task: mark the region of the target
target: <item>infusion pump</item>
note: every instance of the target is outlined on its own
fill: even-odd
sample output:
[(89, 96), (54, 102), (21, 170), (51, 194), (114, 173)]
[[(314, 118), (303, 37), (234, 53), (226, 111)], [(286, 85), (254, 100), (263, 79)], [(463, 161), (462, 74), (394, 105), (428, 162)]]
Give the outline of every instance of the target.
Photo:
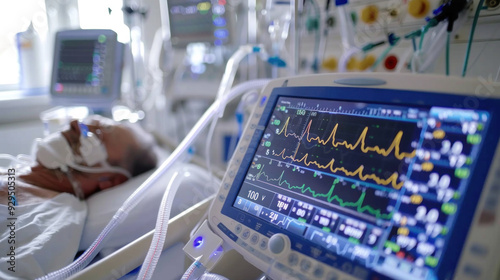
[(224, 247), (235, 249), (252, 264), (274, 279), (497, 279), (500, 265), (500, 206), (500, 157), (499, 153), (500, 117), (500, 87), (481, 79), (465, 79), (424, 75), (348, 74), (327, 74), (277, 79), (268, 84), (263, 91), (245, 130), (209, 212), (209, 225), (223, 240)]

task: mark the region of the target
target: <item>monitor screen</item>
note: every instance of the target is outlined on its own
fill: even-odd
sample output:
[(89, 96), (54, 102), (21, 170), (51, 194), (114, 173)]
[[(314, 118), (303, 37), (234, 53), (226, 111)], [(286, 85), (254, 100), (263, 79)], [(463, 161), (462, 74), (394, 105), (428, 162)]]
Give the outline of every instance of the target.
[[(278, 233), (289, 236), (291, 250), (310, 257), (324, 265), (344, 271), (345, 266), (350, 267), (350, 273), (360, 279), (370, 279), (374, 275), (399, 279), (444, 279), (454, 273), (492, 158), (492, 152), (486, 151), (497, 148), (498, 132), (491, 129), (493, 109), (498, 105), (498, 100), (472, 108), (459, 108), (464, 96), (383, 89), (373, 89), (309, 87), (288, 88), (284, 87), (272, 91), (249, 143), (222, 207), (221, 213), (267, 238)], [(306, 269), (301, 264), (294, 264), (294, 253), (283, 262), (288, 266), (310, 273), (314, 268)], [(227, 231), (225, 223), (217, 225), (222, 232)]]
[[(97, 87), (102, 84), (104, 74), (103, 71), (103, 67), (106, 61), (106, 47), (105, 42), (106, 38), (103, 34), (102, 39), (94, 40), (61, 40), (61, 46), (59, 60), (57, 67), (57, 75), (56, 79), (59, 85), (66, 84), (84, 84), (88, 86)], [(56, 91), (63, 89), (56, 87)]]
[(217, 46), (227, 45), (230, 41), (229, 20), (229, 15), (226, 9), (226, 1), (194, 0), (176, 0), (172, 1), (168, 1), (168, 27), (170, 30), (172, 46), (183, 47), (190, 43), (204, 42)]
[(90, 107), (97, 107), (101, 108), (109, 106), (111, 102), (115, 101), (119, 95), (121, 77), (122, 53), (120, 43), (118, 43), (116, 33), (110, 30), (69, 30), (56, 33), (56, 40), (51, 87), (51, 94), (56, 103), (60, 105), (86, 105)]

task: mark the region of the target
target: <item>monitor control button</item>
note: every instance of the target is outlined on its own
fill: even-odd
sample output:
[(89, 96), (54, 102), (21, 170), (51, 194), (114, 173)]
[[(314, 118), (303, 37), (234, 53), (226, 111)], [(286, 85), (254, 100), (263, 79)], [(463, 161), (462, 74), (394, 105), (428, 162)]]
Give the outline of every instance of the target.
[(237, 224), (235, 228), (236, 235), (237, 234), (239, 234), (242, 230), (242, 225), (241, 224)]
[(297, 254), (295, 253), (291, 253), (288, 257), (288, 264), (291, 266), (296, 266), (298, 264), (299, 260), (299, 258)]
[(316, 278), (318, 279), (323, 277), (323, 276), (325, 272), (322, 266), (320, 265), (319, 265), (314, 269), (313, 273), (315, 277)]
[(300, 269), (304, 272), (308, 272), (310, 269), (312, 265), (310, 261), (306, 259), (303, 259), (300, 263)]
[(250, 239), (251, 244), (256, 245), (258, 243), (259, 239), (259, 237), (257, 233), (256, 233), (252, 234), (252, 235)]
[(267, 239), (265, 239), (265, 238), (261, 240), (259, 245), (260, 249), (264, 250), (267, 249), (268, 242)]
[(326, 276), (326, 280), (339, 280), (339, 276), (337, 272), (333, 271), (330, 271)]
[(280, 233), (278, 234), (274, 234), (269, 240), (269, 248), (272, 253), (276, 255), (281, 255), (288, 251), (290, 247), (290, 241), (288, 237), (285, 235)]
[(249, 238), (248, 237), (250, 236), (250, 231), (247, 229), (246, 228), (243, 232), (241, 237), (245, 240)]
[(468, 264), (466, 264), (464, 268), (464, 274), (472, 278), (480, 278), (482, 273), (481, 269), (475, 266)]
[(475, 243), (477, 244), (473, 244), (470, 248), (470, 252), (475, 255), (481, 257), (485, 257), (488, 255), (489, 251), (488, 247), (484, 245), (479, 244)]

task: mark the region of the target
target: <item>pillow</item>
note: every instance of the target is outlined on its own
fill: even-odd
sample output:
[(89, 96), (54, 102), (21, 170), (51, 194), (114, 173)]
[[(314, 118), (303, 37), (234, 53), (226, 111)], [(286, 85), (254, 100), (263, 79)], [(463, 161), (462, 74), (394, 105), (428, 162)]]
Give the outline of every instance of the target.
[[(172, 176), (176, 170), (182, 170), (190, 173), (190, 175), (178, 176), (182, 180), (172, 206), (171, 217), (173, 217), (189, 207), (215, 193), (219, 185), (220, 181), (210, 176), (206, 170), (192, 164), (187, 164), (181, 163), (174, 166), (161, 176), (148, 191), (144, 193), (144, 197), (135, 208), (131, 210), (125, 220), (114, 229), (103, 248), (118, 248), (123, 246), (149, 232), (155, 227), (158, 210), (163, 196), (164, 191), (169, 183)], [(87, 250), (124, 202), (154, 171), (149, 171), (133, 178), (120, 185), (95, 194), (87, 199), (88, 213), (79, 248), (81, 250)], [(211, 180), (213, 180), (213, 184), (210, 184)]]

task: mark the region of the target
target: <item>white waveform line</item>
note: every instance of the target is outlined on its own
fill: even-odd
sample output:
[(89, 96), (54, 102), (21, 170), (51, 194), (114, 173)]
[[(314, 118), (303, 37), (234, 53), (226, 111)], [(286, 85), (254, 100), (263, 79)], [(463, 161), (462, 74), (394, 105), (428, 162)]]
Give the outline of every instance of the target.
[(333, 242), (332, 242), (325, 240), (324, 233), (317, 230), (315, 230), (311, 235), (310, 240), (313, 241), (317, 235), (321, 240), (323, 242), (327, 244), (325, 248), (333, 251), (331, 248), (333, 247), (337, 255), (341, 255), (343, 256), (347, 253), (349, 245), (347, 243), (342, 250), (340, 247), (340, 245), (337, 238), (334, 239), (337, 241)]
[(300, 226), (305, 226), (306, 224), (306, 223), (299, 221), (293, 218), (285, 217), (284, 218), (276, 223), (276, 225), (280, 226), (280, 224), (283, 228), (287, 229), (289, 228), (291, 223), (294, 223)]

